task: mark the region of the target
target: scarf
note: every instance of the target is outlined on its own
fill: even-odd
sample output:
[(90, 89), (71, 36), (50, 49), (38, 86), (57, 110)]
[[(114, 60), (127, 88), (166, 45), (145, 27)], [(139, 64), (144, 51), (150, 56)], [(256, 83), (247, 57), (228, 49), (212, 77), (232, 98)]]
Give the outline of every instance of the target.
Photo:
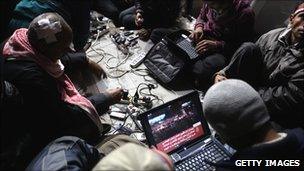
[(77, 90), (72, 82), (66, 74), (64, 74), (64, 67), (60, 60), (56, 62), (51, 61), (51, 60), (35, 50), (31, 45), (28, 40), (27, 33), (28, 29), (23, 28), (15, 31), (13, 35), (9, 39), (4, 46), (3, 50), (3, 54), (4, 58), (12, 57), (18, 59), (16, 58), (30, 57), (42, 68), (51, 76), (56, 79), (58, 90), (61, 95), (61, 100), (62, 100), (68, 103), (73, 104), (78, 106), (89, 113), (88, 115), (93, 122), (97, 125), (100, 131), (102, 128), (100, 119), (98, 114), (95, 108), (90, 101), (81, 95)]

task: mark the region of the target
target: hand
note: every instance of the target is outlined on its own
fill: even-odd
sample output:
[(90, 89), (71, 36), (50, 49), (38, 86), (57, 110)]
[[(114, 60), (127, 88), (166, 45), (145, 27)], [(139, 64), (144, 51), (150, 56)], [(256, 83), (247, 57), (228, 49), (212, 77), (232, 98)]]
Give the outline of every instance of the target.
[(203, 31), (202, 27), (199, 27), (195, 29), (189, 36), (189, 38), (193, 40), (195, 44), (196, 43), (198, 43), (201, 39), (202, 41), (203, 35)]
[(214, 83), (217, 83), (223, 81), (227, 79), (228, 78), (222, 75), (218, 74), (215, 76)]
[(144, 20), (144, 19), (141, 13), (137, 12), (139, 13), (136, 13), (135, 22), (136, 26), (140, 28), (141, 27), (142, 27)]
[(113, 88), (115, 89), (110, 89), (106, 90), (106, 92), (110, 97), (110, 102), (108, 103), (113, 104), (117, 103), (122, 99), (123, 95), (123, 89), (121, 88)]
[(107, 77), (106, 73), (102, 67), (95, 62), (91, 60), (88, 58), (88, 66), (89, 70), (93, 72), (96, 76), (98, 78), (102, 78), (100, 77), (104, 78), (108, 78)]
[(196, 52), (201, 55), (207, 52), (212, 52), (217, 50), (218, 48), (218, 42), (214, 40), (203, 40), (199, 42), (196, 46)]

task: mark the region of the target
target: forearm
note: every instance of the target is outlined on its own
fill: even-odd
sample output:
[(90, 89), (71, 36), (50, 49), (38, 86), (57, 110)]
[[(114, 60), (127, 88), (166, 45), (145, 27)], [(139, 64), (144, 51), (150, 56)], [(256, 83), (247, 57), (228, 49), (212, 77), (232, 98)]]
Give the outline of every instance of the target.
[(96, 95), (95, 95), (88, 97), (88, 98), (94, 106), (98, 112), (100, 116), (101, 115), (104, 114), (109, 108), (111, 99), (110, 95), (106, 93), (101, 93)]
[(64, 55), (61, 59), (61, 61), (65, 67), (65, 71), (68, 72), (75, 69), (82, 69), (86, 67), (87, 67), (88, 63), (88, 59), (86, 55), (86, 53), (82, 52), (77, 52), (75, 53), (68, 53)]
[(142, 0), (135, 0), (134, 4), (135, 4), (136, 13), (139, 13), (137, 12), (142, 13), (143, 13), (143, 5)]
[(203, 19), (204, 11), (203, 10), (205, 9), (201, 9), (201, 11), (199, 15), (196, 20), (195, 27), (194, 25), (194, 30), (195, 30), (200, 27), (201, 28), (203, 28), (204, 23), (202, 17)]

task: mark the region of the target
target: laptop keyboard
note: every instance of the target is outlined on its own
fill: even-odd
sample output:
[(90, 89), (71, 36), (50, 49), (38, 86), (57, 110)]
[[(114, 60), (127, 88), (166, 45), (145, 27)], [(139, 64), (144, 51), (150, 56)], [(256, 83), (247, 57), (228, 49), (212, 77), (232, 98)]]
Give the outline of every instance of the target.
[(208, 164), (210, 162), (214, 163), (218, 163), (219, 161), (228, 160), (229, 158), (229, 156), (221, 149), (214, 143), (211, 143), (211, 144), (205, 147), (204, 149), (190, 157), (181, 162), (176, 165), (176, 170), (179, 171), (198, 170), (208, 171), (215, 170), (215, 167)]
[(199, 56), (195, 50), (196, 49), (192, 46), (191, 41), (190, 43), (187, 39), (183, 39), (183, 40), (177, 43), (177, 45), (187, 53), (190, 58), (190, 59), (194, 59), (198, 57)]

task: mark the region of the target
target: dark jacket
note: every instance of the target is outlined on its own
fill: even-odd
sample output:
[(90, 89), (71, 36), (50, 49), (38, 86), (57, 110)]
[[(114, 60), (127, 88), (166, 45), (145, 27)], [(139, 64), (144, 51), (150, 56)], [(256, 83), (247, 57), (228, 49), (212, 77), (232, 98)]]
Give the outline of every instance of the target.
[[(10, 60), (9, 59), (5, 61), (4, 70), (4, 75), (5, 79), (15, 85), (18, 89), (23, 98), (24, 106), (26, 109), (22, 113), (26, 113), (30, 131), (38, 134), (42, 133), (54, 138), (64, 135), (74, 135), (82, 138), (90, 142), (99, 136), (100, 134), (95, 124), (89, 118), (85, 110), (81, 109), (79, 106), (65, 102), (61, 99), (61, 95), (58, 89), (56, 80), (47, 73), (33, 61), (29, 58)], [(97, 97), (93, 104), (98, 104), (98, 98), (107, 98), (105, 97)], [(103, 96), (101, 94), (97, 96)]]
[(231, 56), (238, 47), (244, 42), (252, 40), (254, 35), (254, 30), (255, 16), (253, 11), (250, 6), (251, 0), (234, 0), (233, 3), (232, 8), (224, 14), (220, 16), (216, 16), (216, 12), (206, 4), (204, 4), (196, 21), (195, 28), (199, 27), (203, 28), (204, 35), (207, 39), (218, 40), (221, 46), (220, 52), (221, 51), (228, 56)]
[(57, 139), (44, 148), (35, 158), (29, 165), (26, 170), (30, 171), (37, 170), (49, 170), (56, 171), (65, 170), (74, 171), (83, 170), (87, 171), (92, 169), (102, 156), (100, 156), (98, 150), (92, 146), (88, 144), (83, 140), (76, 137), (69, 136), (65, 136)]
[[(218, 171), (239, 170), (300, 170), (303, 168), (304, 150), (304, 130), (299, 128), (293, 129), (286, 132), (287, 136), (283, 139), (279, 141), (273, 143), (260, 145), (241, 150), (237, 152), (232, 156), (230, 160), (223, 162), (218, 164), (217, 169)], [(261, 167), (267, 165), (266, 160), (300, 160), (300, 167)], [(239, 167), (235, 166), (235, 161), (238, 160), (263, 160), (260, 167)]]
[(303, 112), (304, 106), (304, 59), (303, 55), (304, 49), (303, 42), (296, 47), (289, 45), (282, 36), (286, 29), (282, 28), (273, 30), (263, 35), (256, 43), (260, 47), (263, 58), (262, 74), (263, 78), (262, 82), (263, 84), (258, 90), (267, 107), (272, 118), (284, 127), (304, 126), (304, 116)]
[(9, 28), (11, 35), (17, 28), (27, 28), (32, 20), (39, 15), (43, 13), (50, 12), (55, 12), (62, 16), (65, 20), (71, 27), (73, 31), (73, 38), (74, 48), (77, 50), (81, 50), (85, 45), (89, 35), (90, 21), (90, 11), (91, 1), (89, 0), (29, 0), (21, 0), (17, 5), (14, 10), (13, 14), (12, 19), (9, 24)]

